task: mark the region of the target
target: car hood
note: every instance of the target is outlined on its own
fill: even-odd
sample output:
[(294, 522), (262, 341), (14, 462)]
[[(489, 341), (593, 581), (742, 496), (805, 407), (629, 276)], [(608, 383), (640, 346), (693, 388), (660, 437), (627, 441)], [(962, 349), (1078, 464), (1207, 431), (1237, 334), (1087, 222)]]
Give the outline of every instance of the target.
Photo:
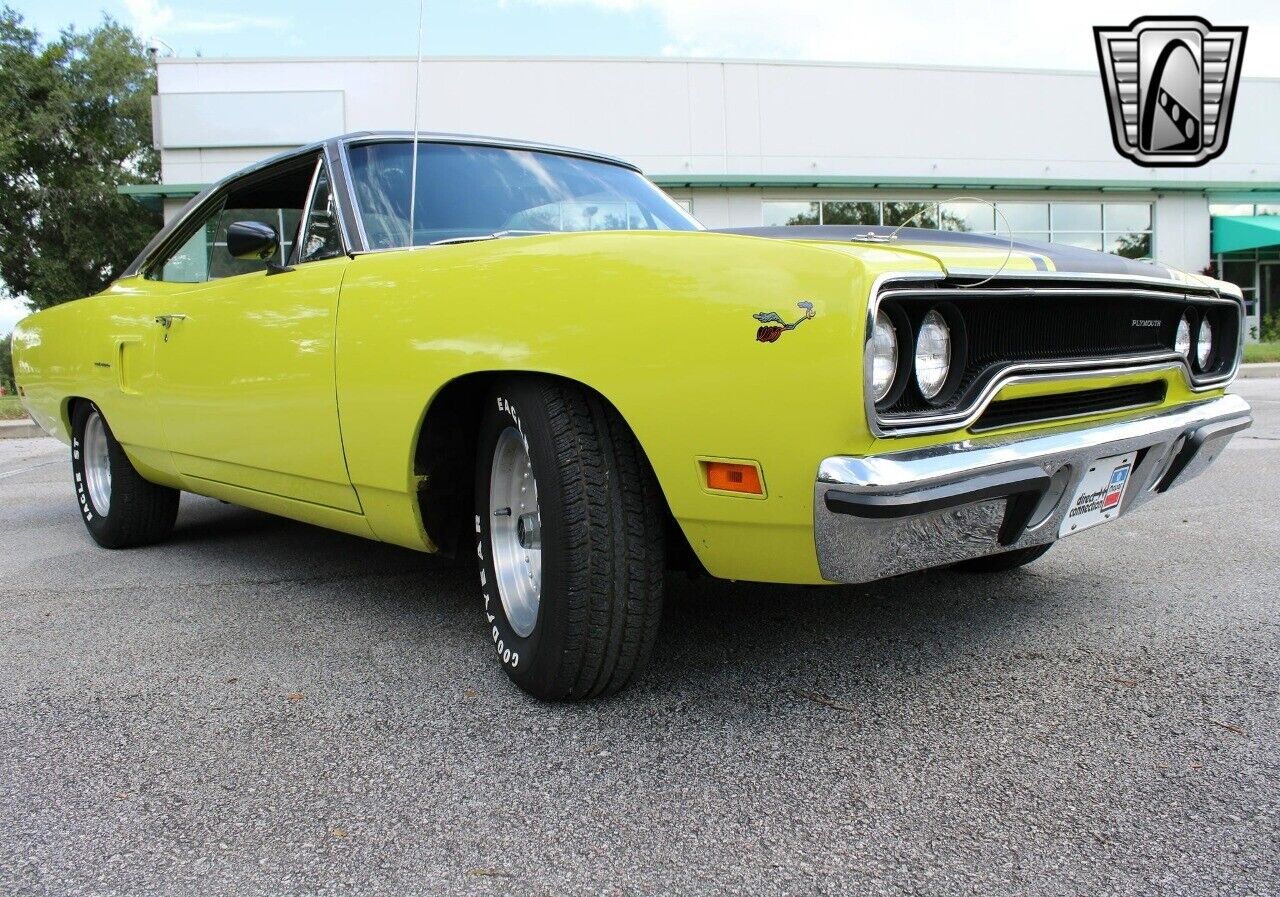
[(1006, 257), (1016, 261), (1016, 267), (1041, 271), (1105, 276), (1154, 278), (1217, 288), (1221, 283), (1199, 275), (1185, 273), (1156, 262), (1134, 260), (1114, 255), (1058, 244), (1018, 239), (1008, 237), (931, 229), (857, 225), (820, 225), (717, 229), (719, 233), (801, 241), (815, 241), (901, 251), (931, 257), (947, 273), (988, 273), (1006, 263)]

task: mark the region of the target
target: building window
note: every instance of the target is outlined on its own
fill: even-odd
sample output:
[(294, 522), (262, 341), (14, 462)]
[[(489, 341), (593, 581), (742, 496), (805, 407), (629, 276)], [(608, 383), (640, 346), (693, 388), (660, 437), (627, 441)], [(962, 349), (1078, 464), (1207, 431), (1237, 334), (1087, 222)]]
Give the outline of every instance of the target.
[(764, 223), (768, 226), (835, 224), (909, 226), (998, 235), (1009, 233), (1020, 239), (1058, 243), (1140, 259), (1151, 257), (1153, 244), (1152, 205), (1146, 202), (997, 202), (994, 209), (987, 203), (963, 201), (954, 202), (837, 200), (822, 201), (766, 200), (762, 202)]
[(938, 225), (937, 204), (924, 202), (884, 202), (882, 206), (883, 224), (891, 226), (905, 226), (931, 228), (936, 229)]
[(821, 215), (823, 224), (864, 225), (880, 225), (880, 204), (876, 202), (841, 201), (822, 202)]
[(765, 226), (812, 225), (820, 224), (820, 204), (816, 202), (792, 201), (765, 201), (763, 205), (764, 217), (763, 222)]

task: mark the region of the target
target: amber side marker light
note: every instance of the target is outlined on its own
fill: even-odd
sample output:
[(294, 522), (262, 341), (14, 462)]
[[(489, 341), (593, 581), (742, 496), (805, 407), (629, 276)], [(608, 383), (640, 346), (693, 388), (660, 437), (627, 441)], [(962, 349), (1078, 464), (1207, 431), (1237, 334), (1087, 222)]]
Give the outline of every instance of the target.
[(710, 461), (704, 463), (708, 489), (757, 495), (763, 494), (759, 471), (753, 465)]

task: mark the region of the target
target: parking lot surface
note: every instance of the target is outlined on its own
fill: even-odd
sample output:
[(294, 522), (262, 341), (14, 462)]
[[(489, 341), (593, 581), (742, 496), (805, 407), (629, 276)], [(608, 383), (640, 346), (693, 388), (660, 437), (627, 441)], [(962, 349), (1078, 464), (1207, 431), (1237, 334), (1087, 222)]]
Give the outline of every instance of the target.
[(1070, 538), (1024, 571), (980, 577), (938, 571), (860, 587), (797, 588), (674, 579), (653, 664), (636, 687), (612, 699), (578, 706), (541, 706), (513, 689), (491, 659), (472, 574), (419, 555), (186, 495), (174, 540), (159, 547), (114, 553), (93, 547), (75, 509), (64, 448), (50, 439), (3, 441), (0, 459), (0, 893), (9, 894), (949, 894), (1280, 894), (1280, 379), (1239, 383), (1258, 420), (1204, 477), (1123, 519)]

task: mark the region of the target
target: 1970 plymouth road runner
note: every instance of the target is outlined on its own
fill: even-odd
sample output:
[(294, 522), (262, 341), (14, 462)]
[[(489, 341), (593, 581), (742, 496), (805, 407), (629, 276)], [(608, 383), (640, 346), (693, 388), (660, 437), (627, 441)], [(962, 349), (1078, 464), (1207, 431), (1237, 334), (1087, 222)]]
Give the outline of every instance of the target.
[(155, 543), (169, 535), (185, 490), (389, 543), (477, 559), (485, 631), (501, 667), (520, 687), (544, 699), (575, 699), (618, 690), (637, 676), (656, 638), (666, 569), (677, 565), (731, 579), (791, 583), (858, 583), (945, 564), (996, 572), (1034, 561), (1062, 537), (1111, 521), (1201, 472), (1251, 420), (1248, 404), (1224, 391), (1241, 359), (1243, 302), (1234, 285), (1113, 256), (986, 235), (869, 226), (706, 231), (627, 163), (570, 149), (466, 137), (351, 134), (286, 153), (232, 176), (193, 199), (105, 293), (28, 316), (14, 332), (15, 371), (27, 410), (42, 427), (69, 444), (78, 507), (93, 539), (111, 549)]

